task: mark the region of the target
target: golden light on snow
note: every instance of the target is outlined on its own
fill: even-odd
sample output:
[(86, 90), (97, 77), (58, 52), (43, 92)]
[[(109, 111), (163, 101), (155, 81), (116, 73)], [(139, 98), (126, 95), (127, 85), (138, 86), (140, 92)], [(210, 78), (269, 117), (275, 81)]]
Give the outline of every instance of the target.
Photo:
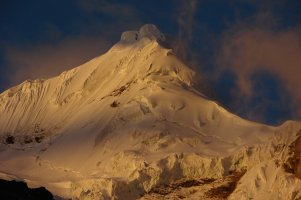
[[(149, 198), (154, 200), (163, 191), (172, 188), (178, 188), (165, 195), (188, 195), (189, 199), (216, 197), (239, 199), (244, 196), (262, 199), (292, 198), (301, 191), (301, 180), (294, 175), (296, 169), (300, 171), (300, 165), (291, 165), (297, 162), (288, 159), (296, 159), (290, 152), (300, 153), (298, 130), (301, 130), (301, 123), (290, 121), (277, 128), (245, 120), (231, 113), (204, 95), (196, 83), (197, 73), (187, 66), (168, 49), (159, 45), (166, 37), (153, 25), (146, 25), (139, 30), (123, 34), (122, 40), (116, 44), (106, 53), (80, 66), (62, 73), (58, 76), (44, 80), (26, 81), (0, 94), (0, 131), (1, 135), (0, 170), (2, 178), (8, 179), (14, 177), (26, 180), (31, 186), (44, 186), (54, 194), (66, 198), (81, 198), (100, 199), (104, 198), (137, 199)], [(189, 192), (189, 185), (196, 188), (196, 193)], [(287, 164), (287, 171), (280, 167)]]

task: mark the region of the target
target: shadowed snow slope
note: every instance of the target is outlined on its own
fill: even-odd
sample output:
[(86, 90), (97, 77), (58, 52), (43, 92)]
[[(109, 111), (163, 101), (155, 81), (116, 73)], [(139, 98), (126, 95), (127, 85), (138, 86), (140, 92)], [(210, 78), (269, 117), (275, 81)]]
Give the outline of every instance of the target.
[[(230, 113), (215, 102), (207, 98), (197, 86), (197, 74), (174, 55), (172, 50), (164, 48), (160, 43), (165, 41), (164, 35), (153, 25), (145, 25), (138, 31), (128, 31), (122, 34), (121, 41), (116, 44), (106, 53), (80, 66), (47, 80), (28, 80), (0, 94), (0, 178), (26, 181), (32, 187), (44, 186), (58, 196), (77, 199), (131, 199), (146, 198), (145, 194), (151, 191), (158, 186), (183, 179), (198, 180), (211, 178), (220, 181), (235, 172), (246, 172), (229, 197), (233, 199), (267, 198), (280, 199), (295, 199), (301, 197), (301, 183), (294, 175), (300, 173), (300, 152), (298, 140), (301, 125), (297, 122), (288, 122), (279, 127), (272, 127), (244, 120)], [(209, 197), (213, 193), (200, 191), (197, 197), (185, 192), (187, 198)]]

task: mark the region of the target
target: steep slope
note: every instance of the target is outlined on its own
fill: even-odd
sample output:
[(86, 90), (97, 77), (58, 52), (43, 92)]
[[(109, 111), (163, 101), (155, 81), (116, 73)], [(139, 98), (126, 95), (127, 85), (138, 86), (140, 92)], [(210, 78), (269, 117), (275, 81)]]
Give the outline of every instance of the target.
[[(146, 194), (163, 184), (168, 184), (182, 179), (195, 180), (208, 179), (221, 180), (232, 173), (248, 172), (241, 178), (242, 182), (232, 194), (233, 198), (240, 196), (247, 198), (260, 195), (266, 196), (270, 190), (275, 191), (285, 183), (288, 189), (298, 198), (300, 185), (299, 180), (292, 176), (292, 181), (287, 181), (285, 169), (281, 164), (270, 164), (276, 157), (284, 164), (289, 156), (287, 146), (296, 140), (297, 132), (301, 127), (300, 123), (292, 122), (277, 128), (250, 122), (233, 115), (213, 101), (207, 98), (198, 87), (197, 74), (174, 55), (172, 50), (162, 46), (166, 37), (153, 25), (145, 25), (138, 31), (129, 31), (122, 34), (121, 40), (106, 53), (80, 66), (51, 79), (27, 81), (0, 94), (0, 135), (2, 141), (0, 155), (0, 171), (4, 179), (22, 179), (32, 186), (44, 186), (59, 196), (83, 199), (99, 199), (103, 198), (126, 199), (147, 198)], [(261, 170), (279, 170), (266, 178), (266, 182), (258, 184), (256, 177), (261, 177)], [(277, 186), (268, 184), (276, 179), (272, 177), (282, 177)], [(286, 145), (281, 150), (277, 149), (280, 144)], [(247, 187), (254, 183), (254, 188)], [(282, 188), (284, 193), (289, 190)]]

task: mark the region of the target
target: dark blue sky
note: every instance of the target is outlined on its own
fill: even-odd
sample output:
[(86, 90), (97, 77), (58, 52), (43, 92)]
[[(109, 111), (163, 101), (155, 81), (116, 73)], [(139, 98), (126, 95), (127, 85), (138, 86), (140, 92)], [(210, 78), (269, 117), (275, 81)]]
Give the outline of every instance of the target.
[(217, 100), (231, 111), (251, 120), (273, 124), (278, 124), (288, 119), (301, 119), (301, 80), (297, 74), (301, 74), (301, 1), (295, 0), (270, 0), (265, 1), (253, 0), (212, 0), (208, 1), (186, 0), (154, 1), (138, 0), (111, 1), (107, 0), (47, 0), (42, 1), (2, 0), (0, 4), (0, 92), (27, 79), (42, 78), (52, 76), (83, 63), (88, 60), (103, 53), (113, 44), (118, 41), (121, 33), (126, 30), (137, 29), (142, 25), (148, 23), (153, 23), (162, 31), (177, 41), (177, 54), (187, 63), (199, 71), (213, 91)]

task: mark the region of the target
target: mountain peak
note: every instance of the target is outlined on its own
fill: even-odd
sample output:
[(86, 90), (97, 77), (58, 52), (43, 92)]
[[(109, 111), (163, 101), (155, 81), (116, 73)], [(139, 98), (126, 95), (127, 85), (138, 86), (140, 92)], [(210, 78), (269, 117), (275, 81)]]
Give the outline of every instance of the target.
[[(123, 33), (120, 41), (108, 52), (82, 65), (47, 80), (26, 81), (0, 94), (0, 176), (9, 179), (25, 180), (33, 186), (44, 186), (56, 195), (69, 199), (159, 199), (151, 196), (158, 187), (169, 190), (170, 186), (194, 183), (198, 180), (202, 181), (192, 186), (198, 190), (194, 193), (187, 192), (187, 199), (212, 199), (212, 194), (227, 191), (230, 199), (241, 199), (247, 196), (257, 199), (294, 199), (301, 197), (301, 181), (293, 173), (300, 177), (301, 163), (295, 162), (301, 151), (301, 123), (289, 122), (280, 127), (271, 127), (247, 121), (229, 112), (205, 96), (199, 86), (196, 73), (177, 57), (172, 50), (162, 45), (165, 37), (153, 24), (143, 25), (138, 31), (131, 31)], [(181, 190), (175, 189), (170, 195)], [(232, 185), (237, 187), (232, 193)]]
[(164, 41), (165, 41), (165, 36), (161, 32), (155, 25), (151, 24), (145, 24), (137, 31), (126, 31), (122, 33), (120, 42), (125, 43), (133, 43), (142, 40), (146, 38), (151, 40)]

